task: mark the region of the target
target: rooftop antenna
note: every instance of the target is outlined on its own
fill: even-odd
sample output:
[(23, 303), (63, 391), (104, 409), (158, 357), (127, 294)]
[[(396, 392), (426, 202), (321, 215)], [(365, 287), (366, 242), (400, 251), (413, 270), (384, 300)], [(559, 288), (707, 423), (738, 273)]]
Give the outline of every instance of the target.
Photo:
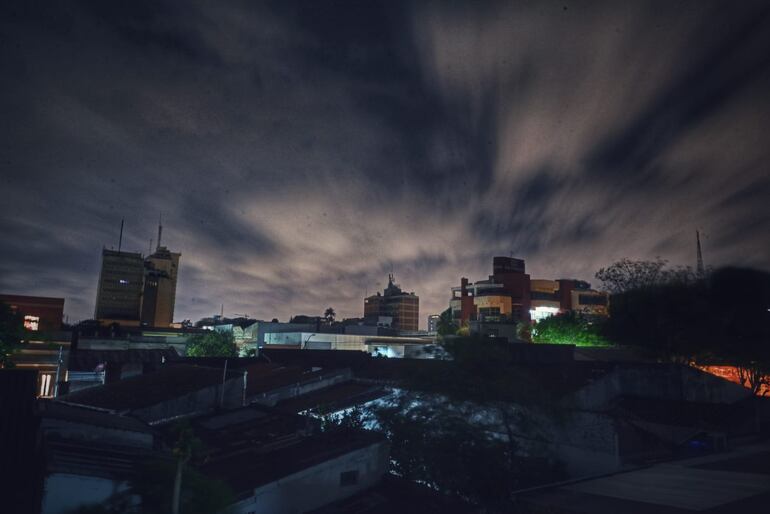
[(221, 310), (220, 317), (223, 318), (224, 309), (224, 305), (222, 303), (221, 306)]
[(704, 273), (704, 266), (701, 247), (701, 244), (698, 230), (696, 230), (697, 255), (697, 276), (702, 277)]
[(121, 219), (121, 224), (119, 240), (118, 252), (122, 251), (121, 250), (122, 244), (122, 240), (124, 224), (124, 219)]
[(162, 226), (162, 213), (163, 212), (159, 213), (159, 221), (158, 232), (157, 249), (159, 250), (161, 246)]
[(149, 242), (149, 246), (148, 255), (151, 255), (152, 253), (152, 248), (153, 238), (150, 238)]

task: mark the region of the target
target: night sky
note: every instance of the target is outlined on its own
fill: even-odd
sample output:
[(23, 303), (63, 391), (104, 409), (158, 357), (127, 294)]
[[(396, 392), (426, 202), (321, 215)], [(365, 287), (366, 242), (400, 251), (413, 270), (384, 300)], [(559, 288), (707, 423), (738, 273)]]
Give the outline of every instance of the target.
[(165, 246), (182, 253), (175, 319), (193, 319), (220, 312), (286, 321), (291, 314), (319, 315), (331, 305), (340, 317), (361, 316), (364, 293), (384, 288), (391, 268), (403, 287), (420, 295), (422, 327), (428, 314), (441, 312), (460, 277), (487, 278), (493, 254), (523, 257), (533, 278), (575, 277), (592, 281), (595, 270), (620, 258), (665, 258), (674, 264), (695, 265), (695, 229), (701, 230), (706, 265), (770, 266), (770, 4), (746, 2), (447, 2), (177, 2), (126, 2), (4, 2), (0, 10), (0, 166), (0, 292), (64, 297), (70, 321), (92, 317), (102, 246), (117, 247), (121, 217), (126, 219), (123, 249), (147, 253), (162, 210)]

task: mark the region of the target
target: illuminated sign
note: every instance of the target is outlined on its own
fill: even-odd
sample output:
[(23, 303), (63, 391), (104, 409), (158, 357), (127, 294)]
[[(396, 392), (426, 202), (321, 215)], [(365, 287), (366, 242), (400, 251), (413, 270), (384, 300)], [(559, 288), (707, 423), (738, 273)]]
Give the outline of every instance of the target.
[(39, 330), (39, 316), (24, 315), (24, 328), (28, 330), (35, 331)]

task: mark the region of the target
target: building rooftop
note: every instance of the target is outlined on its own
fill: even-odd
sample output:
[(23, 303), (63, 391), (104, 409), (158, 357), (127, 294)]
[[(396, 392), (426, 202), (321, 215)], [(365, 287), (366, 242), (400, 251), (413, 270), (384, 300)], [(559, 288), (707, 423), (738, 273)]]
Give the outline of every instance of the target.
[(740, 448), (731, 452), (718, 453), (703, 457), (665, 463), (564, 485), (543, 488), (520, 494), (518, 499), (531, 507), (554, 514), (583, 513), (614, 514), (620, 512), (632, 514), (660, 513), (667, 514), (683, 514), (695, 511), (712, 514), (725, 514), (739, 512), (764, 512), (770, 504), (770, 443), (764, 443)]
[(143, 422), (130, 416), (122, 416), (92, 409), (78, 405), (73, 405), (55, 400), (39, 400), (40, 415), (45, 419), (56, 419), (76, 423), (142, 433), (154, 433), (153, 429)]
[(369, 431), (334, 431), (297, 439), (290, 444), (274, 449), (267, 449), (257, 446), (222, 456), (210, 456), (208, 461), (199, 468), (207, 475), (224, 481), (233, 489), (238, 499), (252, 495), (255, 488), (272, 482), (297, 472), (317, 465), (356, 450), (378, 444), (386, 446), (386, 438), (381, 434)]
[[(154, 372), (129, 378), (113, 383), (77, 391), (61, 397), (64, 402), (90, 406), (120, 412), (154, 405), (222, 382), (222, 371), (209, 367), (189, 365), (165, 366)], [(243, 377), (239, 371), (228, 372), (228, 379)]]
[(90, 350), (80, 349), (69, 354), (68, 367), (69, 371), (93, 371), (98, 365), (106, 363), (117, 364), (137, 363), (160, 364), (181, 358), (173, 347), (164, 349), (138, 349), (116, 350)]
[(317, 410), (320, 414), (334, 412), (371, 401), (389, 394), (387, 390), (379, 386), (349, 381), (279, 402), (275, 407), (288, 412), (300, 413), (309, 410)]

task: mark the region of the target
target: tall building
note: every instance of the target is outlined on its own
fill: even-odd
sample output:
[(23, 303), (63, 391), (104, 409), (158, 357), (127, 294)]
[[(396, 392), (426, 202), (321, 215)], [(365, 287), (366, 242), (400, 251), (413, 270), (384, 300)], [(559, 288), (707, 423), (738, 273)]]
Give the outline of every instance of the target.
[(141, 309), (141, 324), (146, 326), (161, 327), (169, 327), (173, 321), (177, 278), (180, 254), (171, 252), (165, 247), (159, 246), (154, 253), (145, 259), (145, 275)]
[(178, 267), (181, 254), (171, 252), (165, 247), (160, 245), (163, 227), (159, 224), (158, 231), (158, 244), (155, 252), (144, 259), (140, 253), (123, 252), (104, 249), (96, 303), (95, 318), (103, 323), (118, 323), (125, 326), (135, 326), (168, 327), (173, 323)]
[(364, 299), (364, 318), (381, 316), (392, 317), (391, 327), (398, 330), (411, 331), (418, 331), (419, 317), (419, 297), (412, 292), (406, 294), (394, 281), (393, 274), (389, 274), (389, 282), (382, 294), (378, 293)]
[(115, 322), (125, 325), (138, 325), (140, 321), (140, 311), (145, 269), (144, 262), (141, 254), (103, 249), (102, 254), (102, 264), (97, 291), (95, 314), (96, 319), (108, 323)]

